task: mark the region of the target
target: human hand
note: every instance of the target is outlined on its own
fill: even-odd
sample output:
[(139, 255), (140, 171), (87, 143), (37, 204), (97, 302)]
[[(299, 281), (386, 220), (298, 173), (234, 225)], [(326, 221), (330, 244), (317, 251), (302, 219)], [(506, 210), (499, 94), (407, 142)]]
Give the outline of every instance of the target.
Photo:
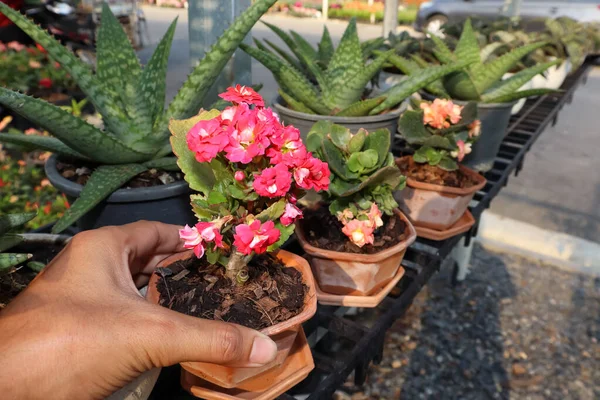
[(135, 288), (145, 285), (158, 263), (172, 254), (183, 250), (179, 238), (177, 226), (143, 221), (119, 227), (108, 227), (77, 234), (60, 254), (41, 272), (25, 291), (0, 313), (0, 393), (6, 399), (62, 399), (105, 398), (147, 370), (186, 361), (199, 361), (235, 366), (259, 366), (272, 361), (276, 354), (276, 345), (267, 337), (256, 331), (241, 326), (191, 317), (147, 302)]

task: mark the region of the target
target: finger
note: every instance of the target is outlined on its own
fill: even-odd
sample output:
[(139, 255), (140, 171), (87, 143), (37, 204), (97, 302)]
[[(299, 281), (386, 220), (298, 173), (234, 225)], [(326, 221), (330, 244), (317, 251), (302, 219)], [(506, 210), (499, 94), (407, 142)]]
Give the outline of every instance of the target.
[(257, 331), (238, 325), (188, 316), (168, 309), (152, 306), (153, 321), (146, 331), (150, 333), (147, 337), (145, 353), (153, 358), (152, 363), (156, 366), (167, 366), (182, 362), (205, 362), (238, 367), (255, 367), (264, 365), (274, 360), (277, 353), (277, 346), (269, 337)]

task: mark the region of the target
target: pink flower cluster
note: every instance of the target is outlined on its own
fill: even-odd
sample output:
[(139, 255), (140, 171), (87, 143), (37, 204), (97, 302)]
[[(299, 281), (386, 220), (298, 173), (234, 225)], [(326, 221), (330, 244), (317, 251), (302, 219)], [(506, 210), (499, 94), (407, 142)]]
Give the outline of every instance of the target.
[(435, 129), (442, 129), (449, 128), (451, 124), (457, 124), (461, 119), (461, 114), (463, 107), (455, 104), (452, 101), (443, 99), (435, 99), (432, 103), (426, 102), (422, 102), (419, 107), (424, 111), (423, 122), (425, 125), (429, 125)]
[(377, 205), (373, 203), (369, 211), (360, 211), (356, 217), (353, 214), (348, 208), (337, 214), (338, 220), (344, 225), (342, 232), (348, 237), (351, 242), (360, 247), (362, 247), (366, 244), (373, 244), (374, 240), (374, 231), (383, 225), (382, 214)]
[(184, 242), (184, 248), (189, 249), (193, 249), (195, 255), (199, 258), (203, 257), (206, 248), (210, 243), (214, 244), (214, 249), (223, 247), (222, 240), (222, 236), (220, 232), (220, 228), (223, 222), (218, 220), (211, 222), (199, 222), (193, 227), (185, 226), (184, 229), (179, 230), (179, 236)]

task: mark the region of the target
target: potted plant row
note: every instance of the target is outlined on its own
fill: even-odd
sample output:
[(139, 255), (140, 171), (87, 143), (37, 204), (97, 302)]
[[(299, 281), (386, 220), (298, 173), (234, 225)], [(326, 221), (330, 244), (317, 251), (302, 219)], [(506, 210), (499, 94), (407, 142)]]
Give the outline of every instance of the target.
[(296, 126), (305, 138), (315, 122), (326, 120), (346, 127), (355, 132), (362, 128), (372, 131), (385, 127), (394, 135), (396, 131), (398, 117), (405, 108), (403, 101), (413, 93), (451, 72), (457, 71), (467, 65), (461, 61), (446, 65), (427, 68), (404, 81), (375, 96), (369, 90), (370, 83), (393, 53), (393, 49), (383, 52), (370, 62), (366, 62), (371, 54), (370, 45), (361, 45), (356, 28), (356, 21), (353, 17), (349, 23), (337, 48), (335, 48), (326, 27), (317, 49), (313, 48), (303, 37), (293, 31), (289, 34), (274, 25), (267, 24), (288, 47), (291, 53), (268, 41), (264, 44), (256, 40), (256, 48), (244, 44), (240, 47), (270, 70), (278, 84), (280, 97), (275, 103), (275, 108), (284, 122)]
[[(52, 183), (70, 198), (72, 206), (52, 229), (56, 234), (76, 222), (81, 229), (89, 229), (112, 224), (122, 224), (142, 219), (184, 224), (192, 220), (193, 216), (188, 207), (189, 186), (181, 179), (169, 141), (168, 121), (172, 118), (188, 118), (196, 113), (213, 82), (256, 21), (271, 7), (276, 0), (258, 0), (231, 24), (193, 71), (168, 107), (164, 109), (167, 63), (175, 28), (173, 21), (146, 66), (142, 68), (132, 46), (120, 24), (107, 5), (103, 5), (101, 26), (98, 33), (97, 64), (95, 72), (50, 35), (18, 12), (0, 2), (0, 11), (43, 47), (72, 77), (102, 117), (103, 127), (94, 126), (62, 109), (46, 102), (5, 88), (0, 88), (0, 104), (20, 114), (51, 133), (55, 138), (40, 138), (32, 136), (0, 134), (0, 141), (35, 147), (55, 153), (46, 165), (47, 174)], [(73, 176), (65, 176), (64, 170), (88, 171), (82, 182), (74, 182)]]
[(328, 166), (307, 151), (296, 128), (282, 125), (271, 109), (265, 108), (263, 99), (251, 88), (231, 88), (220, 96), (234, 104), (222, 110), (203, 111), (190, 119), (170, 121), (171, 143), (186, 181), (198, 193), (190, 197), (193, 211), (200, 222), (181, 230), (180, 235), (189, 251), (172, 256), (164, 261), (153, 275), (149, 284), (148, 300), (188, 315), (240, 324), (258, 330), (271, 337), (278, 347), (278, 355), (273, 362), (263, 367), (234, 368), (205, 363), (189, 362), (183, 363), (182, 385), (191, 393), (204, 398), (216, 398), (233, 390), (255, 396), (273, 398), (306, 377), (314, 364), (300, 324), (312, 317), (316, 310), (315, 284), (306, 259), (278, 248), (294, 233), (294, 222), (303, 216), (295, 201), (308, 190), (325, 191), (331, 182)]
[(402, 116), (399, 123), (399, 130), (402, 137), (414, 150), (414, 155), (401, 157), (396, 162), (401, 171), (407, 176), (407, 188), (396, 193), (400, 208), (415, 226), (418, 236), (433, 240), (443, 240), (468, 230), (475, 222), (467, 208), (475, 193), (486, 184), (485, 178), (473, 170), (459, 164), (472, 150), (472, 145), (481, 136), (481, 123), (477, 118), (477, 104), (471, 101), (462, 107), (448, 100), (436, 99), (432, 102), (424, 101), (416, 103), (415, 110), (406, 111)]
[(409, 245), (414, 242), (416, 235), (414, 228), (398, 208), (392, 192), (404, 188), (405, 178), (395, 164), (393, 156), (390, 152), (390, 133), (386, 128), (370, 132), (362, 129), (353, 135), (349, 129), (326, 121), (319, 121), (310, 131), (307, 141), (307, 148), (328, 164), (331, 171), (331, 182), (324, 200), (304, 209), (304, 218), (297, 223), (296, 233), (303, 250), (309, 255), (312, 269), (316, 280), (319, 302), (323, 304), (365, 307), (376, 307), (401, 278), (404, 272), (400, 264)]

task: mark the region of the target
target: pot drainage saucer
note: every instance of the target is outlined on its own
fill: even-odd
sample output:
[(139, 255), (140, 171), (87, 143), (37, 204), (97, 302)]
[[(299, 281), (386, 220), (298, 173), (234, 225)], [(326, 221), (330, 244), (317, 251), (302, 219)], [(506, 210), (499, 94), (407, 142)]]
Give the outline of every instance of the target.
[(428, 228), (415, 226), (417, 236), (423, 238), (432, 240), (437, 241), (445, 240), (457, 235), (468, 231), (476, 222), (473, 216), (468, 209), (466, 210), (462, 217), (452, 226), (445, 230), (436, 230)]
[(263, 391), (246, 391), (238, 388), (228, 389), (222, 388), (199, 378), (182, 368), (181, 373), (181, 384), (184, 389), (196, 397), (208, 400), (272, 400), (279, 396), (306, 378), (310, 372), (314, 369), (314, 363), (311, 351), (302, 327), (299, 332), (288, 357), (280, 367), (269, 370), (251, 379), (270, 382), (269, 388)]
[(318, 303), (322, 305), (344, 306), (349, 307), (372, 308), (377, 307), (396, 285), (405, 273), (404, 268), (400, 266), (394, 278), (386, 285), (373, 295), (367, 296), (337, 295), (323, 292), (320, 288), (317, 281), (315, 279), (315, 286), (317, 295)]

